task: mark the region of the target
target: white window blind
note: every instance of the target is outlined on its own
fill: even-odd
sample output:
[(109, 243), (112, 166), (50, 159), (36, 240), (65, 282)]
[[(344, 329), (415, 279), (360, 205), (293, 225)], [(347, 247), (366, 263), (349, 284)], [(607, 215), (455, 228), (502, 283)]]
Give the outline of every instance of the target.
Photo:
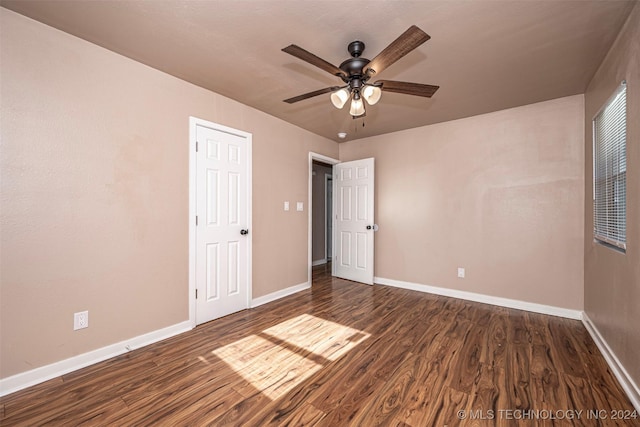
[(626, 81), (622, 83), (593, 121), (594, 153), (594, 234), (596, 239), (626, 250)]

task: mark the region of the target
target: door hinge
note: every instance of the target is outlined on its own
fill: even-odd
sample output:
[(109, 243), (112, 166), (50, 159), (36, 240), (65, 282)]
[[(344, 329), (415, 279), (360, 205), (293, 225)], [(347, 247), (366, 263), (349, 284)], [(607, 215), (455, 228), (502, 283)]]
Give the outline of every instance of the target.
[(196, 146), (195, 149), (196, 147), (196, 152), (198, 152), (198, 141), (196, 141)]
[(196, 214), (195, 220), (195, 224), (197, 227), (198, 223), (198, 217)]
[(195, 289), (195, 297), (197, 300), (198, 296), (198, 291), (199, 290)]

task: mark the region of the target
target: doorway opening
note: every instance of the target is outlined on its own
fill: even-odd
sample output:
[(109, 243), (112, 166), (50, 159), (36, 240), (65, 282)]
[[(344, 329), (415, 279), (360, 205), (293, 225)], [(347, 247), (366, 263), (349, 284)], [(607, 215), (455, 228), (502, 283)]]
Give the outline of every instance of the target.
[(331, 186), (333, 182), (332, 177), (332, 165), (314, 160), (312, 164), (312, 266), (316, 266), (326, 264), (331, 261), (331, 249), (332, 237), (330, 231), (331, 211), (329, 210), (332, 205), (332, 192)]
[(325, 184), (324, 188), (325, 200), (324, 206), (325, 218), (325, 251), (327, 263), (330, 263), (332, 258), (332, 227), (333, 219), (332, 215), (333, 209), (333, 175), (330, 173), (325, 173)]
[(309, 258), (308, 279), (310, 284), (312, 280), (312, 268), (322, 266), (330, 271), (332, 266), (331, 262), (333, 255), (333, 229), (332, 225), (333, 219), (333, 165), (338, 163), (338, 160), (310, 152), (309, 161)]

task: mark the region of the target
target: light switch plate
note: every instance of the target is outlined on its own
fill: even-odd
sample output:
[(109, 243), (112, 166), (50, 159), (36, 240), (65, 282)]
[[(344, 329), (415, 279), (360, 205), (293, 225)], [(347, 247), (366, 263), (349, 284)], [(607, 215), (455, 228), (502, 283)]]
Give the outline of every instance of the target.
[(303, 211), (303, 202), (297, 202), (297, 211)]
[(288, 211), (290, 210), (290, 206), (289, 201), (285, 201), (284, 204), (284, 211)]

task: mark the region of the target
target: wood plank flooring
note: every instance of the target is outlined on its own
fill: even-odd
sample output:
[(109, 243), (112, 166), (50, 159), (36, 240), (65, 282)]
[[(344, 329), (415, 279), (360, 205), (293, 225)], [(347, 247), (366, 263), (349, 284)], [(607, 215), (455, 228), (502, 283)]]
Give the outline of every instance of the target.
[[(640, 419), (612, 420), (613, 411), (627, 411), (631, 417), (634, 410), (581, 322), (383, 286), (369, 286), (330, 277), (323, 266), (315, 269), (312, 288), (281, 300), (201, 325), (192, 331), (43, 383), (0, 399), (0, 426), (70, 425), (125, 426), (167, 425), (292, 426), (556, 426), (640, 425)], [(595, 419), (596, 412), (607, 419)]]

